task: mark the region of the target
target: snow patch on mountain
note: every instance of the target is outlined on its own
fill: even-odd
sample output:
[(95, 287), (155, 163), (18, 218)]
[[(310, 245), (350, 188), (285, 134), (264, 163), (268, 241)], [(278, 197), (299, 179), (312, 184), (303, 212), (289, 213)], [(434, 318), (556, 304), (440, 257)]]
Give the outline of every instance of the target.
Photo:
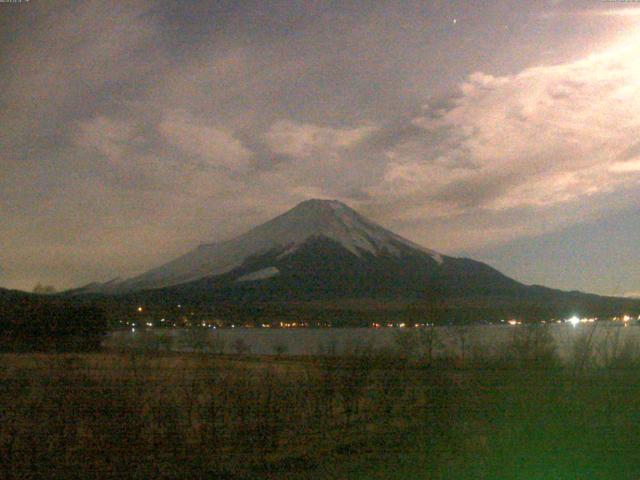
[(280, 274), (279, 268), (272, 266), (247, 274), (241, 276), (234, 281), (239, 282), (245, 282), (249, 281), (262, 280), (266, 279), (271, 278)]

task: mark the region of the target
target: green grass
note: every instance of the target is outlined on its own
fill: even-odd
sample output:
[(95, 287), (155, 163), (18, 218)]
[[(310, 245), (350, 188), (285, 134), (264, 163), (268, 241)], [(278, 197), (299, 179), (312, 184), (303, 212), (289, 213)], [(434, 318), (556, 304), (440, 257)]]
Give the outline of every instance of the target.
[(363, 479), (559, 479), (636, 479), (640, 470), (640, 452), (637, 445), (640, 440), (640, 399), (639, 370), (604, 372), (590, 372), (577, 378), (562, 370), (545, 370), (489, 371), (479, 369), (468, 371), (468, 385), (457, 392), (460, 403), (451, 429), (438, 438), (432, 438), (430, 432), (417, 427), (407, 436), (406, 444), (415, 447), (391, 461), (384, 461), (348, 477)]

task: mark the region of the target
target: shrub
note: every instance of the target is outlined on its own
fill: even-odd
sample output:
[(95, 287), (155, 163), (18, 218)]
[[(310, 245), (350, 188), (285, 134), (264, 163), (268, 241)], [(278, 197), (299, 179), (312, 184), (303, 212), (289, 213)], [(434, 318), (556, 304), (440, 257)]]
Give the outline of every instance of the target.
[(251, 352), (251, 347), (247, 344), (245, 340), (241, 338), (236, 338), (232, 343), (232, 347), (236, 354), (241, 355), (245, 355)]
[(282, 356), (288, 352), (288, 346), (282, 343), (278, 343), (272, 346), (273, 353), (278, 357)]
[(419, 348), (418, 337), (416, 333), (411, 329), (407, 330), (403, 329), (395, 330), (393, 334), (396, 346), (400, 355), (405, 358), (413, 358), (417, 353)]
[(555, 367), (559, 365), (559, 358), (555, 341), (553, 337), (549, 326), (545, 324), (526, 324), (514, 328), (511, 338), (503, 347), (502, 355), (502, 360), (521, 368), (544, 368)]

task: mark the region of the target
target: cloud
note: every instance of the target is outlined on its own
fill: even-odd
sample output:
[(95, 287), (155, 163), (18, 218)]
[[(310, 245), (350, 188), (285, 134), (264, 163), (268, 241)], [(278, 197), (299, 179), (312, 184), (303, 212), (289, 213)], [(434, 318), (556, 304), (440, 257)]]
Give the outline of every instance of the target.
[(172, 164), (166, 156), (156, 151), (149, 151), (148, 147), (151, 141), (143, 123), (138, 119), (120, 119), (99, 115), (90, 119), (76, 123), (73, 135), (73, 143), (68, 153), (72, 152), (80, 157), (84, 168), (100, 177), (105, 187), (113, 188), (115, 192), (123, 189), (143, 191), (162, 188), (166, 190), (166, 177), (171, 174)]
[(7, 64), (3, 74), (3, 87), (0, 93), (0, 103), (3, 107), (0, 113), (0, 122), (8, 127), (0, 130), (0, 139), (4, 145), (18, 145), (23, 142), (31, 142), (34, 135), (43, 135), (62, 126), (72, 116), (101, 102), (107, 92), (110, 101), (117, 100), (123, 92), (122, 87), (128, 82), (145, 78), (155, 67), (154, 60), (158, 60), (158, 53), (149, 50), (157, 33), (157, 25), (148, 12), (152, 7), (136, 1), (125, 0), (116, 7), (98, 1), (76, 2), (60, 2), (55, 5), (37, 5), (38, 13), (29, 18), (29, 28), (14, 28), (11, 40), (3, 45), (3, 56)]
[(595, 9), (587, 10), (579, 12), (579, 15), (592, 16), (617, 17), (636, 17), (640, 16), (640, 8), (636, 7), (630, 7), (628, 8), (622, 8), (600, 9)]
[[(636, 7), (625, 7), (621, 8), (618, 6), (613, 8), (603, 9), (563, 10), (553, 10), (540, 14), (540, 18), (571, 17), (605, 17), (627, 19), (633, 19), (640, 16), (640, 8)], [(555, 8), (560, 2), (555, 3), (551, 5)], [(626, 3), (624, 2), (608, 2), (611, 3)]]
[[(607, 50), (570, 63), (528, 68), (514, 75), (496, 76), (479, 72), (470, 75), (460, 86), (460, 93), (449, 108), (436, 110), (427, 105), (423, 114), (410, 122), (423, 132), (388, 148), (384, 181), (371, 189), (383, 201), (410, 204), (415, 217), (455, 216), (470, 211), (498, 214), (516, 210), (538, 212), (559, 207), (570, 209), (589, 198), (595, 212), (612, 191), (623, 191), (640, 183), (640, 170), (637, 152), (637, 133), (640, 129), (640, 67), (635, 60), (640, 56), (640, 37), (631, 37)], [(522, 222), (529, 222), (528, 215), (523, 215)], [(564, 222), (572, 220), (563, 215)]]
[(296, 158), (304, 158), (314, 156), (339, 155), (341, 150), (354, 146), (373, 131), (372, 127), (363, 126), (355, 128), (341, 128), (323, 127), (311, 124), (301, 124), (286, 120), (282, 120), (275, 123), (269, 130), (265, 136), (268, 145), (274, 153), (285, 155)]
[[(182, 253), (201, 241), (223, 241), (311, 196), (343, 199), (376, 220), (426, 245), (449, 252), (557, 228), (626, 206), (634, 199), (640, 174), (640, 148), (637, 140), (640, 67), (636, 67), (640, 43), (633, 36), (608, 50), (576, 61), (522, 69), (537, 58), (524, 43), (517, 62), (504, 59), (505, 45), (484, 33), (452, 38), (438, 29), (442, 18), (438, 8), (386, 4), (369, 8), (287, 7), (277, 14), (261, 5), (190, 2), (171, 7), (154, 2), (124, 0), (116, 6), (93, 0), (80, 3), (62, 0), (54, 5), (39, 3), (11, 13), (0, 24), (10, 26), (1, 46), (0, 171), (1, 262), (12, 285), (32, 285), (35, 279), (61, 285), (135, 274)], [(479, 9), (487, 31), (502, 32), (504, 20), (493, 7)], [(547, 48), (559, 39), (585, 40), (563, 34), (540, 37)], [(512, 33), (503, 34), (515, 43), (529, 39)], [(492, 74), (497, 66), (513, 75)], [(469, 66), (482, 71), (467, 76)]]
[(131, 121), (118, 120), (103, 116), (98, 116), (89, 120), (79, 123), (78, 127), (78, 131), (75, 137), (75, 143), (81, 147), (92, 149), (98, 152), (108, 159), (112, 164), (119, 164), (123, 162), (124, 153), (132, 138), (135, 131), (135, 126)]
[(205, 161), (208, 166), (223, 167), (238, 172), (244, 172), (250, 168), (252, 152), (246, 148), (232, 133), (220, 127), (212, 126), (183, 112), (170, 112), (164, 116), (158, 127), (159, 132), (167, 142), (185, 152), (199, 157)]

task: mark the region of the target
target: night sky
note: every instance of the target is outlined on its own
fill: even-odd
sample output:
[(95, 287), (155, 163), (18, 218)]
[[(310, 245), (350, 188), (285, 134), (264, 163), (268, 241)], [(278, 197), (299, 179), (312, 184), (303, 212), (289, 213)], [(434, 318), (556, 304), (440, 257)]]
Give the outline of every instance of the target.
[(338, 198), (375, 221), (420, 244), (449, 255), (465, 255), (486, 262), (524, 282), (617, 295), (640, 291), (640, 8), (631, 3), (550, 0), (382, 2), (260, 1), (116, 1), (30, 2), (0, 4), (0, 286), (31, 290), (38, 281), (61, 289), (141, 273), (203, 243), (229, 239), (309, 198)]

